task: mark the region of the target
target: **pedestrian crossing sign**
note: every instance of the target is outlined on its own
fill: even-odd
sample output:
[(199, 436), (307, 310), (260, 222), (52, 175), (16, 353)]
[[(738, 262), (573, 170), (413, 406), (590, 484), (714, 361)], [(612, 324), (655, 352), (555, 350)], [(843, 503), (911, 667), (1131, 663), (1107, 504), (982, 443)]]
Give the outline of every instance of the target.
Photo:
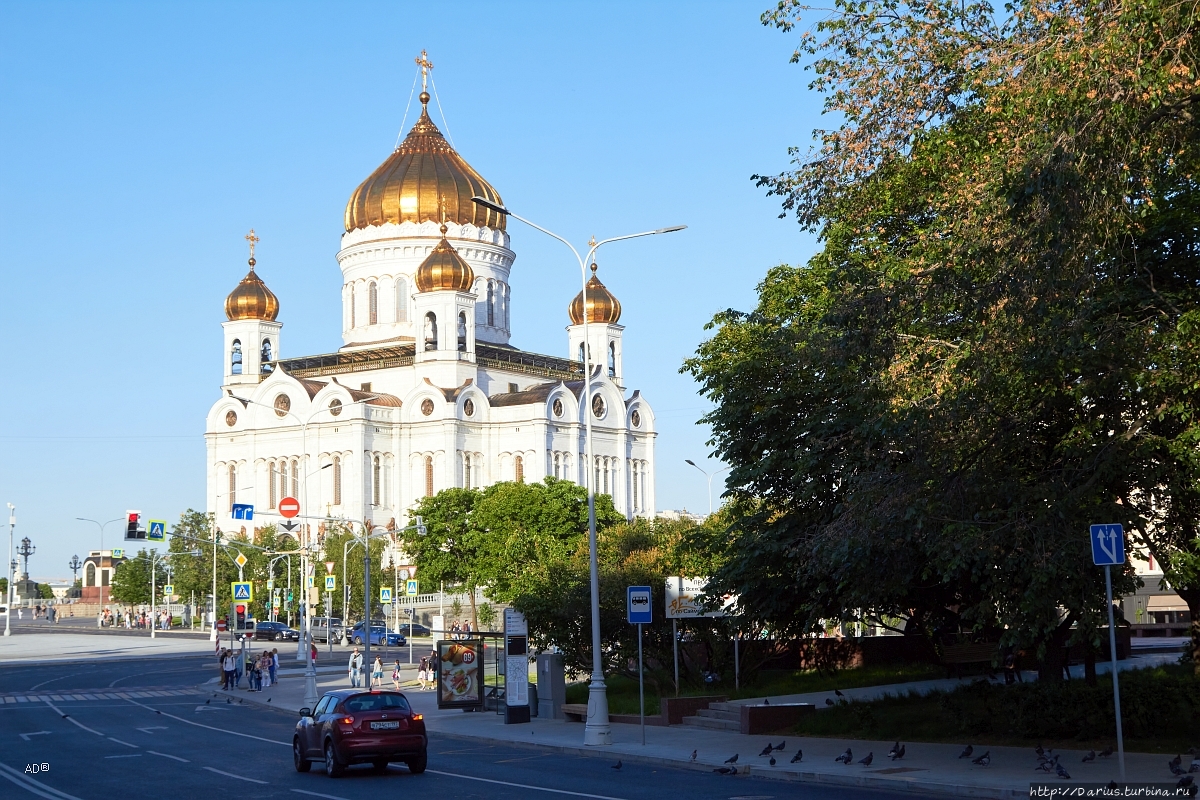
[(407, 580), (406, 583), (406, 594), (410, 596), (414, 596), (418, 594), (418, 580)]
[(146, 539), (154, 541), (164, 541), (165, 537), (165, 531), (166, 521), (162, 520), (148, 520), (148, 525)]
[(253, 591), (251, 582), (231, 582), (232, 594), (232, 599), (239, 601), (253, 601)]
[(315, 587), (315, 579), (313, 575), (309, 575), (307, 578), (307, 588), (312, 589)]
[(163, 594), (168, 597), (174, 595), (174, 585), (168, 584), (163, 586)]
[(325, 592), (332, 592), (336, 590), (336, 576), (332, 575), (326, 575), (325, 578)]
[(380, 604), (391, 604), (392, 600), (392, 587), (380, 587)]

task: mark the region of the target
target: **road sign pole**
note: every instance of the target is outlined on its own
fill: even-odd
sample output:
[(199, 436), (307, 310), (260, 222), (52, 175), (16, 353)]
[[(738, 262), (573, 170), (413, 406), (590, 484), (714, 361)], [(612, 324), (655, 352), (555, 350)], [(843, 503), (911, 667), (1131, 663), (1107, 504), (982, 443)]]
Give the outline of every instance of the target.
[(646, 742), (645, 725), (644, 688), (643, 649), (642, 639), (643, 637), (643, 624), (639, 623), (637, 627), (638, 633), (638, 655), (639, 677), (639, 697), (640, 719), (642, 745), (645, 746)]
[(1111, 566), (1105, 565), (1106, 583), (1106, 594), (1108, 606), (1109, 636), (1112, 679), (1113, 686), (1119, 771), (1121, 782), (1125, 781), (1125, 767), (1122, 722), (1117, 661), (1116, 634), (1113, 607), (1111, 572)]
[(679, 697), (679, 659), (678, 642), (677, 619), (672, 618), (672, 630), (673, 644), (674, 666), (675, 690), (675, 696)]

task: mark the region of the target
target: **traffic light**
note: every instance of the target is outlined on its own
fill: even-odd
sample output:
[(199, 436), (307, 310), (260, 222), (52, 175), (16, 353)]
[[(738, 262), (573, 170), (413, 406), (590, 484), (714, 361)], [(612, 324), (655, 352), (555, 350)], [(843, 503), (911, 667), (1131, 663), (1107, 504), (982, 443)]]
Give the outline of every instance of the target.
[(235, 606), (236, 626), (236, 630), (245, 630), (246, 610), (246, 606), (243, 604), (238, 604)]
[(127, 510), (127, 525), (125, 535), (125, 540), (144, 540), (146, 536), (145, 530), (140, 528), (141, 512), (136, 510)]

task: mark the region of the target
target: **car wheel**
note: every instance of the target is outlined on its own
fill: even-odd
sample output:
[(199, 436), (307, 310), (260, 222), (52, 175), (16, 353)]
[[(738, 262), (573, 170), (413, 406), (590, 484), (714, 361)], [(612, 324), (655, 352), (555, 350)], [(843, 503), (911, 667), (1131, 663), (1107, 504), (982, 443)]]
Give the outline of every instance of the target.
[(336, 778), (343, 775), (345, 767), (337, 758), (335, 749), (332, 741), (327, 741), (325, 745), (325, 771), (327, 776), (331, 778)]
[(353, 641), (354, 644), (360, 646), (364, 643), (361, 636), (355, 636), (354, 640)]
[(372, 764), (375, 771), (381, 773), (386, 771), (389, 763), (386, 759), (378, 759), (374, 761), (373, 760)]
[(308, 773), (311, 767), (311, 763), (308, 759), (304, 757), (302, 747), (298, 736), (293, 738), (293, 752), (295, 768), (297, 772)]
[(412, 774), (421, 774), (426, 771), (427, 763), (427, 750), (423, 749), (417, 757), (408, 760), (407, 764)]

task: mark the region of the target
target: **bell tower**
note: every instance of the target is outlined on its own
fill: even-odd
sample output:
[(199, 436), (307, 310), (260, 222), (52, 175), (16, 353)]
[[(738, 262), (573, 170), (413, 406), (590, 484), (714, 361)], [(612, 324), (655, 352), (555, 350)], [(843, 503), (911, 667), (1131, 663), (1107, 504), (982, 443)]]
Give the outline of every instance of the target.
[(256, 273), (255, 245), (260, 240), (252, 229), (246, 237), (249, 244), (250, 256), (248, 260), (249, 272), (224, 302), (227, 320), (224, 324), (224, 386), (261, 382), (263, 375), (271, 371), (273, 362), (280, 358), (279, 341), (282, 324), (276, 321), (279, 310), (278, 300)]

